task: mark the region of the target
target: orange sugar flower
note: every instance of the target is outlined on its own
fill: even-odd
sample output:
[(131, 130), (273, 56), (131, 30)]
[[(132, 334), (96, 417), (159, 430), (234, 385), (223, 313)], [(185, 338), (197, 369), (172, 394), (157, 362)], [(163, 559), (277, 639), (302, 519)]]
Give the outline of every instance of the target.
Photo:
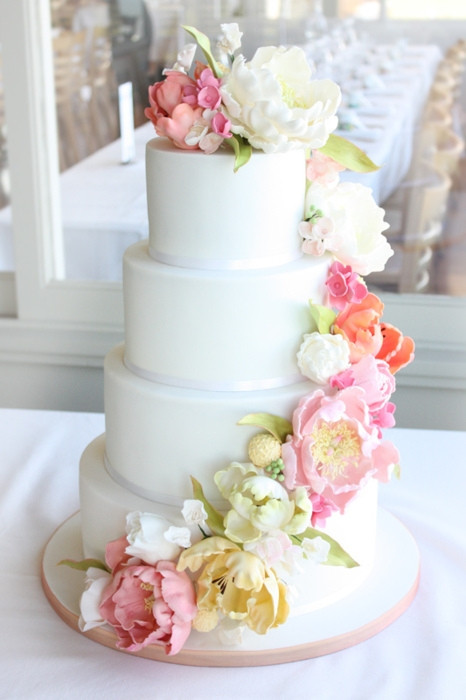
[(381, 347), (375, 358), (381, 359), (386, 361), (390, 368), (391, 373), (394, 374), (400, 369), (410, 363), (414, 357), (414, 340), (408, 336), (403, 336), (400, 330), (390, 324), (384, 323), (380, 326), (383, 339)]
[(350, 352), (350, 360), (353, 364), (367, 354), (371, 354), (377, 357), (382, 345), (383, 340), (380, 323), (384, 305), (376, 295), (369, 293), (361, 302), (348, 304), (344, 311), (340, 312), (334, 322), (334, 332), (342, 335), (349, 342)]

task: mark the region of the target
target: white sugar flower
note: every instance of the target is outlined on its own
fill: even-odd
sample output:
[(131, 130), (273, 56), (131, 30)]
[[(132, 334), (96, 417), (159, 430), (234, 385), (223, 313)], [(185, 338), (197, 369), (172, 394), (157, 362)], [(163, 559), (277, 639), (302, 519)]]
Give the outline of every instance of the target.
[(369, 188), (358, 183), (340, 182), (334, 186), (326, 186), (314, 181), (309, 187), (306, 195), (305, 212), (319, 211), (325, 218), (333, 221), (333, 230), (339, 233), (337, 238), (330, 237), (327, 249), (331, 251), (336, 259), (345, 265), (351, 265), (353, 272), (365, 276), (372, 272), (382, 270), (393, 251), (382, 232), (388, 228), (388, 223), (384, 221), (384, 210), (377, 205)]
[(267, 153), (282, 152), (297, 148), (319, 148), (325, 144), (331, 131), (337, 127), (336, 113), (341, 99), (340, 88), (332, 80), (311, 80), (311, 71), (304, 52), (298, 47), (262, 47), (257, 50), (252, 60), (248, 63), (242, 55), (237, 56), (220, 89), (227, 117), (232, 121), (232, 132), (246, 138), (253, 147)]
[(191, 534), (188, 528), (182, 527), (170, 526), (164, 534), (165, 539), (169, 542), (177, 545), (182, 548), (187, 548), (191, 546)]
[(102, 598), (105, 589), (112, 579), (111, 574), (99, 568), (93, 567), (89, 567), (86, 572), (85, 588), (81, 596), (80, 603), (80, 615), (78, 624), (80, 631), (85, 632), (106, 623), (100, 613), (99, 608)]
[(348, 343), (341, 335), (323, 334), (316, 332), (305, 335), (300, 348), (297, 354), (298, 366), (302, 374), (318, 384), (322, 385), (326, 384), (331, 377), (346, 369), (350, 366), (350, 349)]
[(302, 548), (307, 559), (317, 564), (321, 564), (327, 561), (330, 548), (330, 544), (321, 537), (318, 536), (314, 538), (304, 538), (302, 542)]
[(203, 502), (197, 499), (186, 499), (184, 502), (183, 507), (181, 512), (187, 525), (198, 525), (203, 527), (208, 517), (204, 506)]
[(177, 55), (177, 59), (172, 69), (170, 70), (177, 70), (186, 73), (190, 70), (194, 57), (197, 48), (197, 44), (191, 43), (186, 45), (181, 49)]
[(237, 23), (226, 23), (220, 25), (222, 33), (217, 44), (217, 48), (220, 53), (229, 56), (233, 55), (235, 51), (241, 47), (241, 39), (244, 34), (240, 31)]
[(161, 516), (150, 513), (133, 512), (128, 514), (126, 521), (127, 525), (126, 529), (128, 545), (125, 550), (126, 553), (132, 556), (138, 557), (148, 564), (154, 564), (160, 560), (172, 560), (176, 559), (181, 550), (180, 546), (174, 542), (168, 540), (166, 534), (173, 525), (168, 520)]

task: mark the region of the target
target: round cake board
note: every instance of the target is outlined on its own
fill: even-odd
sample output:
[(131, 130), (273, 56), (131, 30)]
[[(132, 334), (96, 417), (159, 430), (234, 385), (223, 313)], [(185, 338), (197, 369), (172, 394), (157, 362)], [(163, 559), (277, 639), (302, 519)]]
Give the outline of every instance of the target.
[(383, 509), (378, 511), (377, 553), (375, 563), (370, 575), (356, 590), (336, 602), (306, 614), (289, 617), (285, 624), (262, 636), (249, 631), (240, 646), (222, 645), (214, 635), (192, 632), (182, 650), (177, 655), (167, 656), (162, 646), (150, 645), (138, 652), (127, 652), (116, 648), (117, 637), (110, 626), (98, 627), (84, 633), (79, 630), (79, 601), (84, 585), (84, 573), (58, 564), (63, 559), (82, 559), (80, 513), (73, 515), (56, 530), (45, 547), (42, 562), (42, 584), (46, 595), (56, 613), (72, 628), (96, 642), (121, 652), (159, 661), (183, 665), (226, 667), (257, 666), (284, 663), (312, 658), (342, 650), (359, 643), (378, 633), (394, 621), (407, 609), (414, 598), (418, 587), (420, 562), (419, 550), (412, 535), (398, 519)]

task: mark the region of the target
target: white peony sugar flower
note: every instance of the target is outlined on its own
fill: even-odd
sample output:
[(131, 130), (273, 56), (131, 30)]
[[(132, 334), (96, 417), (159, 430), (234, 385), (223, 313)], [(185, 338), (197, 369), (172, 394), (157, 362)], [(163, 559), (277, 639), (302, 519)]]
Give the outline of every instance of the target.
[(331, 80), (311, 80), (311, 70), (304, 53), (299, 47), (264, 47), (258, 49), (250, 63), (241, 54), (234, 60), (230, 73), (226, 76), (220, 89), (226, 116), (232, 121), (231, 131), (245, 138), (253, 147), (267, 153), (282, 152), (297, 148), (321, 148), (326, 142), (329, 135), (337, 126), (336, 114), (341, 98), (340, 88)]
[(347, 342), (341, 335), (323, 334), (316, 332), (305, 335), (301, 346), (297, 354), (298, 366), (302, 374), (321, 386), (326, 384), (331, 377), (346, 369), (350, 366), (350, 350)]
[(305, 211), (319, 209), (324, 217), (332, 222), (334, 231), (338, 231), (338, 237), (330, 239), (327, 249), (331, 251), (336, 259), (345, 265), (350, 265), (353, 271), (360, 275), (365, 276), (375, 271), (383, 270), (388, 259), (394, 252), (382, 232), (390, 226), (384, 219), (384, 210), (375, 203), (371, 189), (358, 183), (340, 182), (333, 186), (326, 186), (314, 181), (309, 187), (306, 196)]

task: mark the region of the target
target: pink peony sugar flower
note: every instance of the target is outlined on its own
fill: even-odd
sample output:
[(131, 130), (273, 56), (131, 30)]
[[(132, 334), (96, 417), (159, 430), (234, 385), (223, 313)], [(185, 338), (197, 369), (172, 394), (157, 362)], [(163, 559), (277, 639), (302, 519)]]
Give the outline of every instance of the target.
[(379, 430), (373, 424), (363, 388), (351, 386), (328, 396), (321, 388), (302, 398), (293, 415), (293, 433), (282, 446), (282, 457), (284, 464), (285, 486), (291, 490), (302, 484), (342, 512), (353, 497), (372, 477), (387, 482), (399, 458), (396, 448), (389, 442), (381, 440)]
[(138, 651), (150, 644), (164, 645), (167, 654), (172, 655), (179, 652), (190, 633), (192, 621), (197, 613), (197, 609), (193, 584), (186, 573), (177, 571), (175, 563), (168, 561), (159, 561), (156, 565), (134, 564), (119, 567), (103, 594), (99, 609), (100, 614), (104, 620), (114, 628), (118, 637), (117, 647), (130, 651)]
[(192, 98), (193, 90), (197, 93), (197, 86), (195, 81), (184, 73), (180, 71), (171, 70), (167, 72), (165, 80), (156, 83), (149, 88), (149, 98), (150, 106), (145, 109), (145, 115), (154, 125), (156, 132), (159, 136), (167, 136), (177, 147), (187, 150), (193, 150), (199, 146), (191, 146), (186, 143), (185, 138), (192, 128), (193, 124), (201, 118), (203, 109)]
[(343, 389), (352, 386), (358, 386), (365, 390), (365, 399), (371, 413), (379, 412), (388, 402), (392, 394), (395, 390), (396, 382), (388, 364), (383, 360), (378, 360), (371, 355), (365, 355), (358, 362), (353, 364), (347, 369), (333, 376), (330, 380), (330, 385), (339, 389)]
[(359, 303), (367, 296), (368, 292), (366, 285), (361, 280), (359, 276), (352, 270), (351, 266), (346, 266), (337, 260), (330, 266), (329, 273), (326, 283), (329, 293), (329, 304), (340, 311), (344, 310), (348, 303)]
[(145, 116), (154, 123), (155, 128), (160, 117), (171, 117), (175, 108), (183, 102), (184, 95), (191, 88), (196, 88), (196, 82), (186, 74), (180, 71), (171, 70), (167, 72), (165, 79), (150, 86), (148, 92), (150, 106), (145, 109)]
[(202, 108), (198, 107), (194, 109), (186, 103), (182, 103), (174, 109), (171, 117), (160, 117), (157, 122), (156, 131), (159, 136), (164, 136), (168, 138), (178, 147), (185, 150), (193, 150), (200, 147), (197, 145), (189, 145), (186, 141), (186, 137), (190, 132), (193, 127), (202, 117)]

